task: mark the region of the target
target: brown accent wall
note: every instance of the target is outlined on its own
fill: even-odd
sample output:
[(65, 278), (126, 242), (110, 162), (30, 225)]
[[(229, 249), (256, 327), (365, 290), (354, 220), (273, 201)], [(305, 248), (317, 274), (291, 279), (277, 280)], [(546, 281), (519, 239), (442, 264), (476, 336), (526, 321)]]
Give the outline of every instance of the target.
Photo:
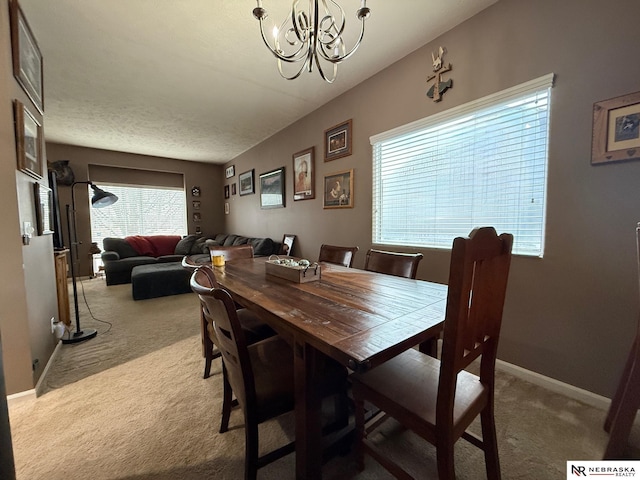
[[(95, 170), (99, 174), (105, 174), (105, 167), (112, 167), (109, 172), (111, 181), (118, 183), (130, 183), (133, 179), (146, 173), (147, 180), (158, 179), (158, 182), (167, 182), (167, 176), (161, 173), (171, 173), (183, 175), (186, 192), (187, 204), (188, 233), (194, 233), (197, 225), (201, 226), (202, 234), (213, 234), (224, 230), (223, 192), (222, 185), (223, 172), (221, 166), (217, 165), (103, 150), (52, 143), (47, 143), (48, 161), (68, 160), (77, 181), (94, 180), (89, 173)], [(90, 275), (89, 250), (91, 242), (89, 200), (86, 187), (76, 184), (75, 189), (77, 237), (80, 243), (78, 256), (80, 263), (78, 271), (80, 276)], [(58, 186), (65, 244), (69, 246), (66, 217), (66, 204), (72, 205), (70, 186)], [(198, 224), (192, 221), (192, 201), (191, 190), (192, 186), (200, 186), (202, 195), (196, 199), (201, 201), (201, 212), (202, 221)], [(117, 167), (122, 167), (119, 177)], [(137, 170), (133, 176), (131, 170)]]
[[(457, 27), (230, 162), (238, 173), (254, 168), (257, 174), (286, 165), (286, 209), (259, 210), (259, 195), (231, 196), (227, 232), (280, 238), (284, 233), (297, 234), (296, 254), (315, 260), (322, 242), (360, 246), (354, 266), (362, 268), (366, 250), (371, 247), (371, 136), (552, 72), (557, 75), (552, 94), (546, 247), (544, 259), (517, 257), (513, 260), (499, 355), (500, 359), (608, 397), (616, 385), (635, 330), (638, 312), (638, 283), (635, 252), (635, 226), (640, 217), (640, 161), (596, 166), (590, 164), (593, 102), (640, 90), (640, 64), (635, 57), (640, 38), (637, 20), (640, 16), (640, 3), (636, 0), (601, 1), (597, 0), (503, 0)], [(322, 175), (351, 168), (355, 169), (355, 207), (347, 210), (322, 210)], [(312, 146), (316, 147), (316, 198), (293, 202), (292, 154)], [(323, 130), (348, 119), (353, 119), (353, 155), (325, 163), (323, 159)], [(431, 52), (446, 46), (445, 62), (452, 62), (453, 70), (444, 76), (453, 79), (453, 87), (438, 104), (426, 97), (427, 77), (431, 71)], [(447, 282), (449, 251), (422, 250), (425, 256), (417, 277), (440, 282)], [(364, 44), (381, 40), (365, 37)], [(338, 68), (347, 71), (348, 61)]]

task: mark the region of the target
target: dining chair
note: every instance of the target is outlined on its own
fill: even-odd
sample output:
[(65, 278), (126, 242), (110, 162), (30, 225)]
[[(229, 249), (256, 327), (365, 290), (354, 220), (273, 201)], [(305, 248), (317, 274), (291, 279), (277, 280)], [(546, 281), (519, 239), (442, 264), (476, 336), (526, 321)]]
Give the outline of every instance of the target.
[[(384, 457), (382, 449), (368, 440), (367, 436), (389, 415), (436, 447), (438, 477), (442, 480), (455, 480), (454, 457), (454, 444), (461, 437), (484, 451), (486, 472), (489, 479), (501, 479), (494, 416), (494, 381), (496, 356), (511, 257), (513, 235), (507, 234), (497, 235), (492, 226), (472, 230), (468, 238), (459, 237), (454, 240), (451, 256), (442, 356), (440, 360), (411, 349), (364, 373), (355, 373), (351, 376), (357, 435), (357, 456), (359, 469), (364, 470), (364, 454), (367, 453), (398, 478), (413, 478), (394, 461)], [(365, 423), (365, 400), (379, 409), (381, 413)], [(481, 422), (482, 437), (465, 431), (479, 414)], [(479, 377), (463, 370), (480, 356)]]
[(375, 249), (369, 249), (365, 258), (365, 264), (364, 269), (370, 271), (398, 276), (407, 278), (416, 279), (418, 265), (423, 257), (423, 253), (412, 253), (414, 254), (384, 251)]
[[(604, 424), (604, 430), (609, 433), (609, 439), (606, 446), (603, 458), (604, 460), (621, 459), (627, 446), (628, 439), (638, 410), (640, 406), (640, 315), (636, 328), (636, 335), (629, 354), (617, 388), (610, 405)], [(636, 228), (636, 246), (637, 268), (640, 288), (640, 222)]]
[(253, 258), (254, 254), (253, 246), (250, 244), (242, 244), (244, 245), (224, 246), (209, 246), (209, 250), (211, 257), (217, 255), (221, 255), (225, 257), (225, 261), (231, 261), (239, 259)]
[[(251, 343), (273, 336), (277, 333), (252, 312), (237, 305), (240, 321), (246, 332), (247, 340)], [(202, 349), (205, 360), (204, 379), (209, 378), (211, 369), (212, 361), (220, 356), (220, 352), (216, 347), (215, 338), (212, 338), (213, 332), (208, 332), (206, 320), (201, 307), (200, 312)], [(216, 255), (225, 255), (225, 261), (232, 261), (236, 259), (253, 258), (253, 247), (248, 245), (228, 247), (215, 247), (209, 249)], [(214, 272), (210, 269), (198, 274), (195, 284), (196, 290), (200, 284), (207, 288), (218, 288)], [(183, 257), (182, 267), (196, 271), (204, 264), (193, 264), (188, 257)], [(191, 287), (194, 291), (194, 283), (192, 275)]]
[[(216, 288), (199, 290), (199, 294), (204, 306), (204, 313), (207, 320), (207, 328), (214, 331), (222, 354), (225, 378), (229, 387), (224, 390), (223, 404), (230, 405), (233, 391), (243, 412), (245, 425), (245, 479), (256, 479), (258, 469), (294, 451), (296, 442), (290, 442), (262, 455), (259, 454), (259, 425), (267, 420), (278, 417), (293, 410), (295, 405), (294, 368), (293, 349), (281, 336), (275, 336), (249, 345), (233, 301), (227, 290)], [(347, 384), (346, 368), (328, 358), (317, 385), (322, 396), (345, 395)], [(347, 423), (348, 409), (336, 410), (336, 421)], [(227, 431), (230, 417), (230, 410), (223, 414), (222, 432)], [(346, 401), (340, 404), (346, 406)]]
[(358, 246), (350, 247), (337, 246), (325, 244), (320, 247), (318, 262), (325, 262), (340, 265), (347, 267), (352, 267), (355, 255), (359, 248)]

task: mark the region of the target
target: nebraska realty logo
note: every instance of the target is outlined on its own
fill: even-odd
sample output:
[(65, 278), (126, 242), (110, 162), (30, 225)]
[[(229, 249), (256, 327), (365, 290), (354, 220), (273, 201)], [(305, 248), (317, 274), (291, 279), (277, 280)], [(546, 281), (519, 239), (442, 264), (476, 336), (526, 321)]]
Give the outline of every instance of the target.
[(635, 478), (640, 473), (640, 461), (567, 461), (567, 479), (572, 479), (595, 476), (599, 477), (620, 477)]

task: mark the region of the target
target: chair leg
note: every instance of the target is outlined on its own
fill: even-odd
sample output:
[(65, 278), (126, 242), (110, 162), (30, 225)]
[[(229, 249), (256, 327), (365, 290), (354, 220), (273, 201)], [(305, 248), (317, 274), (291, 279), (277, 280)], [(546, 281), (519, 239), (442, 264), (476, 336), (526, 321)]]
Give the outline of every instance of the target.
[(354, 403), (355, 405), (355, 410), (354, 414), (355, 418), (356, 442), (356, 457), (357, 467), (359, 471), (364, 471), (364, 448), (363, 444), (365, 436), (365, 417), (364, 400), (355, 397)]
[(640, 406), (640, 366), (635, 360), (624, 383), (623, 390), (617, 402), (617, 408), (612, 412), (613, 414), (610, 424), (610, 437), (604, 455), (604, 459), (617, 459), (622, 458), (637, 411)]
[(222, 415), (220, 428), (219, 433), (225, 433), (228, 429), (231, 411), (233, 406), (232, 395), (232, 390), (230, 385), (228, 379), (226, 368), (223, 361), (222, 367), (223, 371), (223, 396)]
[(488, 405), (481, 413), (481, 422), (482, 432), (486, 471), (488, 480), (500, 480), (501, 478), (497, 441), (497, 436), (495, 426), (495, 419), (492, 405)]
[(619, 382), (618, 387), (613, 398), (604, 423), (604, 429), (606, 432), (610, 432), (612, 422), (618, 410), (626, 388), (630, 374), (637, 356), (637, 352), (636, 350), (638, 347), (636, 338), (632, 346)]
[(436, 449), (438, 476), (438, 480), (455, 480), (454, 455), (454, 442), (449, 438), (441, 440), (441, 442), (437, 442)]
[(258, 425), (249, 425), (245, 415), (245, 480), (256, 480), (258, 468), (258, 455), (259, 451), (258, 436)]

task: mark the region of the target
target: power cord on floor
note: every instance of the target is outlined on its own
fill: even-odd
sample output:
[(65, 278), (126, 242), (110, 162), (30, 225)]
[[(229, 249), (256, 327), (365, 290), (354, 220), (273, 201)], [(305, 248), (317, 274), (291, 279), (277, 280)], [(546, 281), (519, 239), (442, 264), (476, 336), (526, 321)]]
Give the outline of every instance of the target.
[(113, 324), (105, 320), (100, 319), (94, 316), (93, 312), (92, 312), (87, 300), (85, 293), (84, 286), (82, 279), (79, 279), (80, 284), (81, 286), (83, 299), (89, 313), (92, 319), (93, 319), (98, 322), (103, 323), (108, 325), (108, 327), (106, 331), (101, 333), (104, 334), (108, 333), (111, 329), (113, 325)]

